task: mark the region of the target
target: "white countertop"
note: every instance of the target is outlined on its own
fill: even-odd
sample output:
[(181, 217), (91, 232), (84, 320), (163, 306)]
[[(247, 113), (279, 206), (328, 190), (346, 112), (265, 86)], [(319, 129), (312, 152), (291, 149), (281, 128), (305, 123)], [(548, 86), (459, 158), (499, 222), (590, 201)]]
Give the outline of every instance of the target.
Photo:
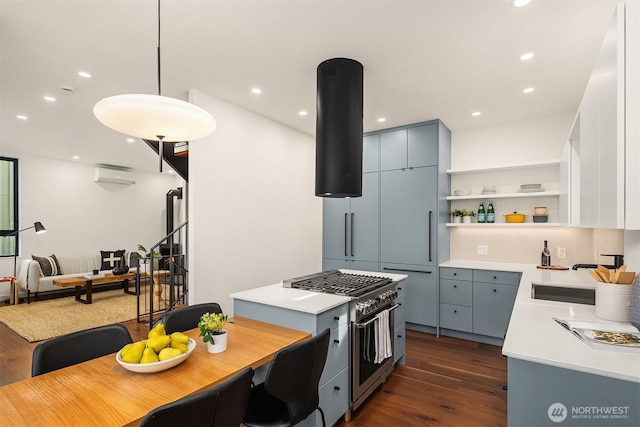
[[(352, 299), (351, 297), (289, 288), (283, 288), (282, 283), (278, 283), (262, 287), (234, 293), (230, 295), (231, 298), (253, 302), (314, 314), (318, 314), (348, 302)], [(346, 273), (386, 277), (390, 278), (395, 282), (405, 279), (407, 275), (341, 269), (340, 271)]]
[(567, 330), (554, 321), (553, 317), (568, 319), (605, 322), (595, 316), (595, 306), (542, 300), (534, 300), (531, 296), (532, 283), (594, 289), (596, 282), (585, 269), (561, 271), (537, 269), (535, 265), (451, 260), (439, 265), (443, 267), (450, 267), (521, 272), (522, 276), (502, 351), (505, 356), (558, 367), (640, 383), (640, 350), (636, 353), (593, 349), (574, 336)]

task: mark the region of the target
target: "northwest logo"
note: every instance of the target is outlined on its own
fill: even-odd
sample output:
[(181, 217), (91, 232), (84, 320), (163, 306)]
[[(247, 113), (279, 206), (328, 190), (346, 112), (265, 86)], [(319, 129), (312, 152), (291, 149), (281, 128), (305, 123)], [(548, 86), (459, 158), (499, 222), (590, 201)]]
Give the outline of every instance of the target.
[(556, 423), (559, 423), (565, 420), (568, 414), (567, 408), (561, 403), (553, 403), (548, 409), (548, 416), (550, 420)]

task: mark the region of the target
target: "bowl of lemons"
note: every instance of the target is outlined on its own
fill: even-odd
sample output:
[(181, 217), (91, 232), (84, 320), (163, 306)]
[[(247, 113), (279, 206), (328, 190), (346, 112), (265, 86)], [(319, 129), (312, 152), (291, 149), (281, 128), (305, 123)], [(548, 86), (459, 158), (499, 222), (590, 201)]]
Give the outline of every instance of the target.
[(154, 373), (169, 369), (180, 364), (188, 358), (196, 347), (196, 342), (181, 332), (175, 332), (169, 335), (165, 334), (163, 324), (158, 324), (149, 333), (148, 339), (125, 345), (116, 355), (116, 361), (124, 368), (130, 371), (138, 373)]

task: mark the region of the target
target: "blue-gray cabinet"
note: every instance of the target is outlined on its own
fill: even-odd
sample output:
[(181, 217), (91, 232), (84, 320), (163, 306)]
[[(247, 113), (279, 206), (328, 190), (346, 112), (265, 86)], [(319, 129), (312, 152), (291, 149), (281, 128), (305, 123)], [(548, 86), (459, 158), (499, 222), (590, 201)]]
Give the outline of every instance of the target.
[(437, 120), (388, 130), (380, 131), (380, 257), (382, 270), (408, 275), (404, 282), (406, 287), (406, 328), (431, 331), (438, 326), (438, 264), (449, 259), (449, 232), (445, 225), (448, 217), (449, 207), (446, 196), (450, 191), (450, 179), (446, 171), (450, 166), (450, 132), (442, 122)]
[(438, 319), (438, 264), (449, 259), (449, 232), (446, 226), (450, 209), (446, 196), (450, 194), (450, 178), (446, 171), (450, 166), (450, 131), (440, 120), (424, 122), (367, 133), (363, 142), (363, 197), (340, 200), (326, 198), (323, 202), (323, 269), (351, 268), (361, 270), (394, 272), (410, 276), (404, 282), (406, 289), (406, 323), (436, 328)]
[(417, 265), (437, 265), (437, 224), (438, 220), (437, 205), (437, 167), (422, 167), (420, 168), (394, 170), (381, 172), (381, 205), (380, 209), (381, 225), (381, 263), (397, 263)]
[(473, 332), (473, 279), (472, 270), (459, 269), (455, 268), (440, 268), (439, 292), (440, 303), (439, 324), (440, 328), (469, 332)]
[(517, 293), (521, 273), (500, 271), (480, 270), (473, 270), (473, 332), (477, 334), (495, 337), (500, 339), (504, 338)]
[(397, 292), (396, 304), (400, 305), (394, 312), (394, 333), (393, 337), (394, 347), (394, 363), (405, 364), (405, 359), (406, 339), (405, 332), (406, 310), (406, 280), (399, 282), (396, 288)]
[(448, 335), (450, 331), (456, 331), (473, 334), (465, 338), (473, 339), (475, 335), (503, 339), (506, 332), (518, 289), (520, 278), (520, 273), (502, 271), (441, 267), (439, 281), (439, 326), (442, 333)]
[(379, 259), (379, 213), (378, 209), (379, 203), (379, 173), (363, 173), (363, 196), (356, 198), (326, 198), (323, 203), (323, 247), (324, 269), (349, 268), (362, 270), (377, 271)]
[[(316, 315), (300, 311), (273, 306), (240, 299), (234, 299), (234, 312), (235, 316), (241, 316), (300, 330), (308, 332), (315, 335), (327, 328), (331, 329), (330, 342), (326, 363), (320, 381), (319, 393), (321, 406), (324, 412), (327, 425), (333, 425), (342, 415), (346, 413), (349, 406), (349, 343), (348, 304), (343, 304)], [(317, 426), (322, 426), (321, 415), (317, 411), (299, 424), (304, 427)], [(258, 369), (254, 377), (254, 382), (259, 384), (264, 378), (266, 369)]]
[(410, 272), (405, 265), (399, 264), (381, 263), (383, 272), (408, 275), (402, 283), (405, 289), (406, 297), (404, 302), (405, 314), (405, 320), (407, 323), (432, 327), (437, 327), (437, 310), (438, 300), (436, 267), (420, 266), (416, 266)]

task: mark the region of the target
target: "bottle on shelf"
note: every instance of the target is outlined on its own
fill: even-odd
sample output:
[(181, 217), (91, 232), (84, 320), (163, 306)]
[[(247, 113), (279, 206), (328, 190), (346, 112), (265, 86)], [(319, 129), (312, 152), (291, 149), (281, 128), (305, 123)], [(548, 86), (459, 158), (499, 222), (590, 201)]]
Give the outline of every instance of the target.
[(550, 252), (548, 248), (548, 241), (544, 239), (544, 245), (543, 250), (541, 256), (541, 266), (546, 267), (550, 267), (551, 265), (551, 257)]
[(486, 221), (486, 212), (483, 203), (483, 201), (480, 201), (480, 204), (478, 209), (477, 220), (478, 223), (485, 223)]
[(489, 202), (486, 213), (486, 223), (494, 223), (495, 221), (495, 212), (492, 200), (489, 200)]

